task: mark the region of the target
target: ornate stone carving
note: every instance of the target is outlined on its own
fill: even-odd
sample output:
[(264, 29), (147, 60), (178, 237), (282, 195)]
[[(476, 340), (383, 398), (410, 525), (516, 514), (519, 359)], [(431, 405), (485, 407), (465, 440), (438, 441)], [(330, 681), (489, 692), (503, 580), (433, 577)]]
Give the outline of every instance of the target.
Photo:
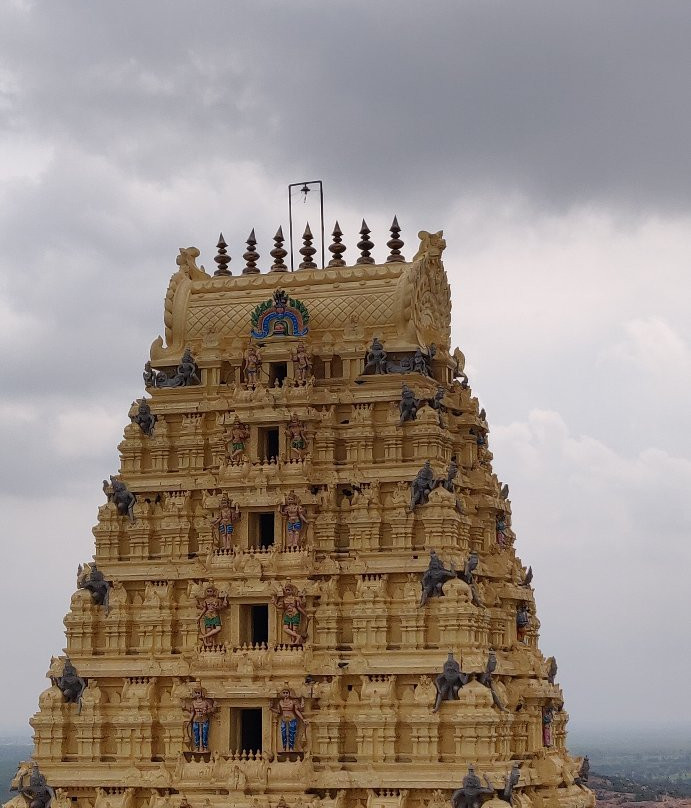
[(82, 694), (87, 685), (86, 680), (79, 676), (74, 666), (68, 656), (65, 660), (63, 670), (60, 676), (55, 679), (54, 683), (62, 693), (66, 703), (80, 703)]
[(214, 639), (220, 632), (222, 627), (221, 612), (228, 608), (228, 594), (221, 591), (210, 582), (205, 588), (202, 596), (197, 598), (197, 606), (200, 611), (198, 617), (199, 635), (203, 645), (208, 646), (214, 644)]
[(289, 636), (291, 645), (302, 645), (306, 638), (309, 618), (305, 609), (305, 598), (295, 585), (288, 581), (283, 585), (280, 595), (272, 597), (272, 603), (282, 612), (282, 625), (284, 632)]
[(157, 418), (157, 416), (151, 412), (150, 406), (146, 399), (141, 399), (138, 403), (138, 409), (136, 414), (130, 417), (133, 423), (136, 423), (144, 434), (150, 437), (153, 435), (154, 428)]
[(292, 459), (303, 460), (306, 454), (307, 442), (304, 425), (299, 419), (296, 413), (293, 413), (289, 422), (286, 427), (289, 438), (289, 446)]
[(250, 435), (250, 430), (248, 425), (241, 422), (236, 414), (234, 421), (225, 437), (227, 444), (227, 454), (228, 460), (232, 463), (239, 463), (246, 459), (245, 448)]
[(217, 517), (210, 520), (215, 533), (219, 549), (228, 550), (232, 548), (232, 537), (235, 523), (241, 519), (241, 515), (239, 507), (236, 502), (234, 505), (231, 500), (224, 494), (219, 504), (219, 513)]
[(19, 796), (25, 800), (26, 808), (47, 808), (55, 796), (54, 791), (48, 784), (46, 778), (40, 771), (37, 762), (21, 762), (16, 774), (11, 783), (10, 791), (17, 791)]
[(303, 341), (299, 341), (296, 346), (291, 352), (291, 360), (293, 364), (295, 382), (299, 385), (306, 385), (312, 375), (312, 364), (313, 366), (312, 356), (307, 349)]
[(427, 460), (414, 479), (411, 484), (411, 496), (410, 509), (413, 510), (418, 506), (426, 503), (432, 490), (436, 487), (436, 482), (431, 464), (429, 460)]
[(135, 521), (134, 508), (137, 501), (135, 495), (129, 491), (125, 483), (111, 475), (109, 484), (105, 479), (103, 482), (103, 489), (108, 501), (115, 505), (118, 515), (123, 516), (127, 515), (131, 523)]
[(416, 419), (417, 412), (420, 406), (420, 400), (415, 398), (413, 391), (404, 383), (402, 386), (401, 400), (399, 406), (400, 417), (399, 424), (400, 425), (407, 421), (411, 421)]
[(444, 566), (442, 561), (435, 551), (431, 549), (429, 565), (422, 577), (421, 584), (422, 592), (420, 602), (420, 606), (424, 606), (430, 597), (441, 597), (444, 595), (443, 586), (446, 582), (456, 578), (458, 573), (452, 568), (447, 570)]
[(252, 389), (256, 387), (260, 380), (260, 376), (262, 361), (261, 355), (257, 347), (250, 343), (244, 355), (244, 366), (243, 370), (244, 380), (247, 386)]
[(265, 301), (257, 306), (252, 313), (251, 318), (252, 327), (251, 334), (252, 338), (259, 339), (270, 337), (281, 337), (285, 336), (300, 337), (306, 336), (308, 332), (309, 314), (308, 310), (304, 303), (300, 300), (292, 298), (282, 289), (276, 289), (273, 294), (273, 298)]
[(293, 490), (286, 495), (284, 502), (280, 508), (280, 513), (286, 520), (286, 547), (289, 549), (296, 549), (300, 547), (303, 530), (308, 521), (305, 510), (299, 498)]
[(468, 769), (468, 773), (464, 778), (461, 788), (453, 792), (451, 799), (452, 808), (479, 808), (487, 797), (494, 796), (495, 789), (485, 776), (485, 781), (486, 785), (483, 785), (480, 778), (476, 773), (472, 764)]
[(302, 711), (304, 707), (304, 699), (297, 699), (286, 683), (285, 687), (280, 691), (269, 709), (279, 717), (279, 726), (282, 748), (284, 752), (292, 752), (299, 751), (298, 744), (298, 732), (300, 724), (306, 726), (307, 722)]
[(520, 642), (524, 642), (530, 623), (530, 613), (526, 603), (520, 603), (517, 609), (516, 616), (516, 621), (517, 637)]
[(460, 689), (470, 681), (471, 676), (462, 672), (459, 663), (455, 659), (452, 652), (450, 652), (447, 659), (444, 664), (442, 673), (435, 678), (436, 694), (436, 700), (432, 711), (437, 713), (443, 701), (458, 700)]
[(184, 701), (183, 709), (189, 716), (186, 727), (189, 744), (191, 749), (198, 752), (206, 752), (209, 748), (209, 726), (211, 718), (218, 708), (214, 699), (208, 697), (204, 688), (197, 683), (192, 690), (192, 698)]
[(107, 611), (109, 604), (109, 597), (111, 585), (105, 578), (103, 574), (97, 567), (95, 563), (86, 563), (83, 565), (79, 565), (77, 573), (77, 588), (86, 590), (91, 594), (92, 602), (98, 606), (104, 606)]
[(184, 387), (200, 384), (199, 369), (189, 347), (185, 349), (174, 374), (169, 376), (163, 371), (154, 371), (151, 367), (151, 363), (147, 362), (145, 367), (144, 376), (145, 387), (166, 388), (173, 388)]

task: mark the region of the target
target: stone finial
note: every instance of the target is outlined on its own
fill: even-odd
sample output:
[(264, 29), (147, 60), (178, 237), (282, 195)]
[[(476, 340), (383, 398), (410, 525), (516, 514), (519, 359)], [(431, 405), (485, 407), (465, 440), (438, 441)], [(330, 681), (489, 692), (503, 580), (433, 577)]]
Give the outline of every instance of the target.
[(369, 238), (370, 230), (363, 218), (360, 233), (362, 237), (357, 246), (361, 252), (361, 256), (356, 261), (357, 264), (375, 264), (375, 260), (371, 257), (370, 252), (374, 245), (372, 241)]
[(214, 276), (229, 276), (233, 274), (227, 267), (231, 260), (231, 257), (227, 255), (227, 245), (221, 232), (217, 243), (218, 253), (213, 260), (218, 264), (218, 269), (214, 272)]
[(312, 247), (313, 236), (308, 222), (303, 235), (304, 246), (299, 251), (304, 260), (299, 265), (299, 269), (307, 269), (316, 268), (316, 263), (311, 259), (316, 252), (316, 248)]
[(333, 257), (328, 264), (329, 267), (338, 267), (345, 266), (345, 262), (342, 257), (342, 254), (346, 251), (346, 246), (342, 244), (342, 232), (337, 220), (332, 234), (333, 240), (332, 244), (327, 249), (332, 253)]
[(386, 260), (387, 263), (396, 262), (405, 262), (405, 258), (401, 253), (401, 248), (403, 247), (404, 243), (399, 236), (401, 228), (398, 223), (396, 215), (394, 218), (390, 227), (391, 237), (387, 244), (391, 251)]
[(242, 274), (259, 274), (260, 271), (256, 265), (259, 255), (256, 249), (256, 243), (255, 230), (253, 228), (246, 241), (247, 247), (247, 251), (242, 255), (246, 262), (246, 267), (242, 270)]
[(282, 231), (282, 227), (279, 227), (274, 237), (274, 248), (269, 252), (274, 261), (270, 269), (270, 272), (287, 272), (288, 268), (283, 260), (287, 254), (287, 251), (283, 248), (284, 238)]

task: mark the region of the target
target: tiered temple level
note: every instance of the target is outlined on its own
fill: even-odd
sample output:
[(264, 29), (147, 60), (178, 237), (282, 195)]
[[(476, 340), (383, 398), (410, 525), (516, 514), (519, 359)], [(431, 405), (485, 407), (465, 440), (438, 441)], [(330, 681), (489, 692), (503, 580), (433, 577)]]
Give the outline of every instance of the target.
[(40, 775), (53, 790), (52, 808), (226, 807), (413, 808), (446, 806), (471, 765), (475, 767), (453, 798), (453, 805), (592, 806), (595, 800), (583, 784), (586, 768), (565, 753), (565, 714), (554, 661), (541, 655), (530, 577), (515, 555), (508, 490), (492, 473), (486, 420), (468, 386), (459, 349), (450, 354), (450, 291), (441, 261), (443, 235), (423, 233), (414, 261), (402, 262), (397, 230), (390, 262), (284, 272), (280, 254), (271, 272), (230, 277), (222, 251), (214, 277), (196, 266), (197, 249), (182, 249), (165, 300), (165, 338), (154, 341), (145, 373), (148, 399), (134, 403), (121, 445), (121, 473), (104, 486), (109, 501), (98, 510), (95, 562), (83, 566), (67, 618), (67, 657), (52, 660), (49, 687), (34, 718), (36, 777), (32, 793), (28, 767), (20, 770), (15, 808), (42, 808)]

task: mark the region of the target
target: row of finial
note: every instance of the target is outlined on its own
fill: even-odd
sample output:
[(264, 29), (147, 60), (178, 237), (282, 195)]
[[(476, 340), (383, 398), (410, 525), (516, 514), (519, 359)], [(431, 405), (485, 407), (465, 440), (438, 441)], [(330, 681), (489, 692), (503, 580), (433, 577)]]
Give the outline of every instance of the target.
[[(400, 237), (401, 229), (395, 215), (390, 228), (391, 238), (386, 242), (390, 252), (386, 259), (386, 263), (406, 262), (401, 250), (404, 244)], [(288, 253), (283, 247), (284, 238), (281, 226), (273, 237), (274, 247), (269, 253), (273, 260), (269, 272), (289, 272), (284, 260)], [(342, 256), (347, 247), (341, 242), (343, 234), (337, 220), (332, 235), (332, 242), (327, 249), (332, 255), (327, 267), (342, 267), (347, 265)], [(317, 250), (312, 244), (314, 238), (308, 222), (302, 237), (303, 245), (299, 251), (303, 259), (297, 269), (313, 269), (318, 267), (313, 258)], [(247, 249), (243, 255), (246, 264), (242, 271), (243, 275), (260, 273), (257, 263), (260, 256), (256, 248), (257, 243), (254, 227), (246, 240)], [(374, 244), (370, 239), (370, 230), (363, 218), (359, 234), (361, 238), (357, 245), (360, 255), (355, 264), (375, 264), (375, 259), (370, 255)], [(227, 245), (221, 232), (217, 246), (218, 252), (214, 259), (218, 267), (213, 276), (229, 276), (233, 274), (228, 267), (231, 259), (227, 252)]]

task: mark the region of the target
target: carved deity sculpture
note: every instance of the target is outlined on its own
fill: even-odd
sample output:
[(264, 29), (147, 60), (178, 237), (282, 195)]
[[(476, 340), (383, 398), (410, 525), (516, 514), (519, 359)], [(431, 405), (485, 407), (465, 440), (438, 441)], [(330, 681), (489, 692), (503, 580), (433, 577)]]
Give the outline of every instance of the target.
[(446, 582), (457, 577), (456, 571), (452, 568), (448, 570), (445, 568), (441, 559), (434, 550), (431, 550), (429, 564), (427, 569), (422, 576), (421, 585), (422, 591), (421, 595), (420, 606), (424, 606), (430, 597), (441, 597), (444, 595), (443, 586)]
[(479, 561), (479, 556), (475, 553), (470, 553), (462, 571), (458, 573), (458, 577), (466, 583), (470, 587), (471, 591), (472, 601), (475, 606), (482, 607), (482, 605), (474, 575), (474, 572), (478, 565)]
[(470, 681), (471, 676), (462, 672), (459, 664), (454, 658), (453, 653), (449, 653), (448, 657), (443, 666), (443, 672), (435, 678), (436, 698), (433, 710), (434, 714), (438, 711), (443, 701), (454, 700), (458, 699), (460, 689)]
[(241, 462), (245, 457), (245, 447), (250, 435), (250, 430), (248, 425), (240, 422), (238, 417), (236, 416), (226, 436), (226, 441), (228, 442), (227, 455), (231, 463)]
[(450, 493), (455, 494), (455, 480), (458, 474), (458, 467), (455, 461), (451, 460), (448, 468), (446, 477), (438, 481), (438, 485), (440, 486)]
[(486, 666), (484, 671), (476, 675), (476, 680), (481, 684), (489, 689), (491, 693), (494, 705), (504, 712), (507, 709), (501, 700), (495, 688), (492, 676), (497, 666), (497, 661), (495, 652), (490, 649)]
[(55, 684), (62, 693), (66, 703), (79, 703), (83, 692), (86, 686), (86, 680), (79, 676), (74, 666), (71, 662), (69, 658), (66, 658), (63, 669), (62, 674), (55, 679)]
[(287, 430), (289, 438), (289, 444), (291, 456), (301, 460), (305, 458), (307, 444), (304, 425), (298, 418), (297, 414), (293, 412), (291, 419), (287, 425)]
[(447, 409), (443, 403), (443, 399), (445, 395), (445, 389), (441, 386), (439, 386), (433, 398), (429, 401), (430, 407), (437, 412), (438, 418), (438, 423), (441, 428), (445, 426), (443, 418), (443, 412)]
[(411, 484), (411, 498), (410, 509), (413, 510), (419, 505), (426, 503), (432, 490), (434, 489), (435, 485), (434, 473), (429, 460), (427, 460)]
[(136, 502), (136, 498), (134, 494), (129, 491), (125, 483), (112, 476), (110, 478), (110, 486), (104, 479), (104, 491), (108, 497), (108, 501), (115, 504), (118, 515), (127, 516), (132, 523), (135, 521), (133, 509)]
[(270, 707), (271, 711), (278, 715), (282, 746), (283, 752), (291, 752), (296, 751), (296, 745), (299, 723), (308, 724), (302, 712), (304, 708), (304, 699), (297, 699), (286, 685), (279, 693), (276, 700)]
[(105, 578), (102, 572), (97, 567), (93, 562), (92, 564), (79, 565), (77, 573), (77, 588), (81, 589), (85, 589), (90, 592), (92, 601), (95, 605), (108, 607), (109, 595), (111, 584)]
[(524, 642), (528, 628), (530, 624), (530, 614), (526, 603), (521, 603), (517, 609), (516, 618), (517, 637), (520, 642)]
[(415, 398), (413, 391), (404, 383), (402, 386), (401, 400), (399, 406), (400, 417), (399, 426), (408, 421), (416, 420), (417, 412), (420, 406), (420, 400)]
[(259, 382), (259, 378), (261, 370), (262, 361), (260, 353), (257, 347), (252, 344), (250, 344), (244, 354), (244, 380), (249, 388), (255, 388)]
[(430, 364), (436, 353), (436, 346), (432, 343), (427, 354), (423, 353), (422, 349), (418, 348), (416, 350), (412, 360), (412, 371), (427, 376), (431, 376)]
[(461, 788), (453, 792), (451, 799), (452, 808), (479, 808), (485, 800), (485, 796), (494, 795), (495, 790), (485, 775), (486, 785), (483, 786), (482, 782), (476, 773), (473, 766), (469, 766), (468, 773), (464, 778)]
[(186, 726), (190, 743), (193, 750), (199, 752), (208, 752), (208, 739), (210, 718), (217, 709), (215, 701), (207, 696), (205, 690), (199, 685), (195, 685), (191, 700), (187, 700), (183, 705), (183, 709), (190, 716)]
[(371, 346), (367, 352), (365, 368), (365, 374), (369, 371), (378, 374), (386, 374), (387, 370), (386, 366), (387, 360), (387, 354), (383, 347), (382, 342), (376, 337), (374, 337)]
[(30, 770), (27, 764), (20, 763), (16, 777), (12, 780), (10, 791), (16, 791), (26, 802), (28, 808), (47, 808), (55, 796), (53, 788), (48, 785), (45, 777), (40, 771), (37, 763), (32, 763)]
[(465, 357), (461, 350), (458, 347), (454, 349), (452, 356), (454, 363), (452, 374), (454, 379), (460, 379), (461, 389), (467, 389), (469, 385), (469, 380), (464, 371), (465, 363)]
[(152, 413), (149, 404), (144, 398), (138, 401), (138, 410), (136, 414), (130, 417), (132, 422), (137, 424), (143, 433), (149, 437), (152, 437), (155, 424), (157, 420), (157, 416)]
[(189, 386), (195, 384), (200, 384), (199, 369), (189, 347), (185, 349), (174, 374), (170, 377), (164, 371), (154, 371), (151, 367), (150, 361), (145, 364), (144, 381), (147, 387), (166, 388), (176, 388)]
[(585, 785), (588, 781), (589, 777), (590, 767), (589, 757), (585, 756), (582, 762), (577, 776), (574, 780), (575, 785)]
[(280, 514), (286, 518), (287, 546), (290, 549), (297, 549), (300, 545), (302, 532), (304, 525), (308, 523), (305, 510), (295, 492), (291, 491), (286, 495), (284, 503), (280, 508)]
[(498, 793), (499, 798), (513, 806), (513, 790), (520, 780), (520, 770), (518, 764), (514, 764), (511, 770), (505, 777), (505, 784), (503, 790)]
[(289, 637), (292, 645), (302, 645), (306, 636), (307, 625), (309, 618), (305, 609), (305, 599), (296, 586), (290, 582), (286, 582), (283, 586), (281, 594), (272, 598), (273, 604), (282, 611), (282, 621), (283, 629)]
[(236, 502), (234, 505), (231, 500), (224, 494), (220, 502), (220, 511), (218, 516), (210, 521), (218, 538), (218, 545), (220, 549), (229, 550), (232, 546), (232, 535), (234, 531), (234, 523), (242, 518), (239, 507)]
[(503, 549), (506, 547), (507, 540), (506, 533), (506, 523), (505, 514), (502, 512), (498, 512), (496, 516), (496, 540), (498, 545)]
[(305, 385), (311, 377), (312, 373), (312, 367), (313, 363), (311, 354), (307, 350), (303, 341), (299, 341), (296, 347), (291, 353), (291, 359), (293, 363), (295, 381), (299, 385)]
[(554, 656), (550, 656), (547, 660), (547, 679), (550, 684), (555, 684), (556, 676), (558, 671), (558, 667), (556, 659)]
[(213, 645), (213, 639), (221, 630), (222, 625), (220, 613), (228, 607), (228, 595), (224, 592), (220, 592), (213, 584), (209, 584), (206, 588), (202, 597), (197, 598), (197, 606), (200, 611), (198, 618), (198, 623), (200, 638), (204, 645)]
[(542, 730), (543, 746), (549, 748), (553, 747), (553, 732), (554, 708), (550, 705), (542, 708)]

